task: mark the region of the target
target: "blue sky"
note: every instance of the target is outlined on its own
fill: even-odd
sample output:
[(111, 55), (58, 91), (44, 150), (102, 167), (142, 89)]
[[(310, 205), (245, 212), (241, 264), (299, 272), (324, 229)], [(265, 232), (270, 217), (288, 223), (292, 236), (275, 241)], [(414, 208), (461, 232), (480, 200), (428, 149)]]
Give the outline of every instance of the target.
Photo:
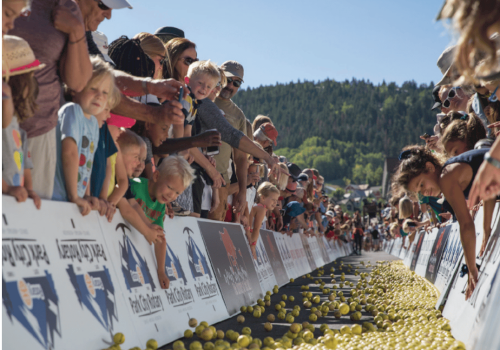
[(300, 80), (318, 81), (328, 78), (340, 81), (347, 79), (366, 79), (378, 84), (383, 81), (401, 83), (408, 80), (414, 80), (419, 84), (439, 81), (441, 75), (435, 63), (441, 52), (451, 43), (452, 37), (442, 23), (433, 21), (442, 5), (442, 0), (424, 0), (414, 1), (400, 0), (300, 1), (290, 0), (215, 1), (129, 0), (134, 9), (114, 10), (111, 21), (105, 20), (98, 29), (106, 34), (110, 42), (122, 35), (132, 36), (141, 31), (153, 33), (160, 26), (174, 26), (184, 30), (187, 38), (196, 43), (199, 59), (210, 59), (218, 64), (228, 60), (236, 60), (243, 64), (245, 71), (245, 86), (255, 87)]

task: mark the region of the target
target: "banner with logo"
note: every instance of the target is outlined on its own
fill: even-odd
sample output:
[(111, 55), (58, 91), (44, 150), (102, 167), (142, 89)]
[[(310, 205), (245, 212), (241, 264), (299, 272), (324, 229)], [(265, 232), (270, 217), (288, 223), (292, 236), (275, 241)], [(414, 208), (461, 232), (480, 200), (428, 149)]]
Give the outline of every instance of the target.
[(333, 239), (327, 239), (323, 234), (321, 237), (328, 256), (328, 262), (331, 262), (335, 260), (336, 258), (335, 248), (334, 241)]
[[(272, 291), (277, 282), (265, 248), (264, 243), (262, 239), (262, 234), (260, 234), (257, 241), (256, 250), (257, 259), (253, 259), (254, 264), (259, 280), (263, 292)], [(249, 250), (251, 248), (248, 246)]]
[(316, 235), (317, 242), (320, 249), (320, 250), (324, 264), (330, 263), (333, 260), (330, 260), (330, 257), (328, 253), (329, 247), (324, 235), (318, 235), (317, 237)]
[(277, 284), (281, 287), (289, 282), (290, 277), (284, 265), (285, 260), (282, 260), (280, 253), (279, 248), (272, 231), (265, 230), (261, 229), (260, 234), (272, 268)]
[(304, 251), (309, 265), (309, 269), (307, 270), (311, 271), (315, 270), (315, 269), (320, 266), (317, 265), (312, 253), (311, 248), (309, 244), (308, 238), (307, 236), (303, 234), (298, 234), (301, 236), (299, 236), (301, 240), (303, 248)]
[(430, 232), (422, 231), (423, 238), (423, 242), (420, 250), (415, 269), (415, 271), (419, 276), (425, 277), (428, 263), (436, 237), (439, 229), (435, 229)]
[(280, 255), (288, 275), (291, 278), (296, 278), (301, 275), (301, 269), (298, 261), (295, 261), (295, 253), (294, 248), (291, 244), (292, 238), (286, 235), (277, 232), (273, 232), (273, 235), (277, 244)]
[(240, 225), (236, 224), (221, 222), (217, 222), (206, 220), (198, 220), (198, 224), (207, 250), (229, 314), (233, 315), (240, 312), (240, 307), (244, 305), (253, 305), (257, 299), (263, 298), (263, 294), (254, 264), (253, 259), (248, 248), (248, 243)]
[(98, 218), (109, 253), (110, 259), (113, 264), (118, 286), (126, 301), (126, 309), (130, 315), (129, 320), (136, 330), (141, 344), (146, 344), (147, 340), (153, 338), (157, 340), (159, 344), (165, 344), (175, 339), (178, 333), (176, 325), (167, 311), (169, 305), (167, 295), (168, 290), (163, 290), (160, 286), (157, 270), (157, 263), (151, 247), (143, 235), (136, 230), (117, 213), (110, 223), (103, 217)]
[(293, 246), (292, 257), (297, 266), (299, 264), (300, 275), (304, 275), (312, 271), (312, 269), (306, 254), (305, 248), (301, 237), (303, 234), (298, 233), (294, 233), (290, 239), (285, 241), (289, 246), (289, 248)]
[(438, 231), (435, 241), (430, 254), (430, 258), (429, 258), (425, 276), (431, 283), (435, 283), (437, 275), (440, 265), (442, 261), (442, 256), (444, 252), (449, 235), (451, 231), (452, 225), (445, 226), (447, 227), (433, 230)]
[(229, 318), (209, 257), (204, 244), (196, 218), (190, 217), (174, 217), (174, 219), (167, 218), (165, 222), (165, 235), (167, 243), (167, 251), (165, 261), (165, 269), (170, 282), (169, 288), (163, 291), (167, 300), (166, 309), (170, 325), (174, 330), (175, 338), (182, 337), (190, 318), (195, 318), (200, 321), (205, 321), (210, 324), (218, 322), (223, 319)]
[(327, 260), (325, 261), (322, 254), (318, 241), (318, 237), (317, 236), (313, 236), (311, 237), (307, 237), (307, 239), (312, 255), (313, 258), (317, 267), (321, 267), (327, 263)]
[(442, 255), (434, 284), (441, 294), (437, 306), (438, 308), (446, 297), (447, 298), (449, 288), (455, 274), (462, 259), (463, 249), (460, 238), (459, 228), (458, 224), (449, 225), (449, 236), (446, 243), (446, 246)]
[[(485, 252), (481, 258), (478, 254), (481, 246), (483, 233), (482, 228), (484, 210), (479, 210), (474, 221), (475, 221), (476, 232), (481, 231), (477, 236), (476, 245), (476, 262), (480, 265), (478, 281), (472, 294), (468, 300), (465, 300), (465, 291), (467, 284), (467, 275), (462, 278), (458, 274), (456, 278), (457, 283), (453, 285), (449, 295), (448, 300), (443, 311), (443, 315), (450, 315), (450, 324), (452, 327), (452, 335), (466, 343), (468, 342), (474, 323), (481, 312), (484, 313), (484, 309), (490, 307), (498, 307), (497, 305), (493, 306), (489, 303), (489, 298), (493, 279), (496, 274), (500, 264), (500, 232), (499, 217), (498, 210), (500, 206), (498, 202), (493, 215), (492, 224), (492, 231)], [(455, 310), (451, 311), (453, 305)]]
[(409, 245), (409, 242), (407, 243), (409, 246), (408, 250), (407, 248), (407, 253), (404, 258), (403, 261), (404, 265), (409, 267), (410, 265), (416, 249), (417, 244), (417, 240), (416, 238), (418, 235), (418, 233), (416, 233), (413, 241), (411, 245)]
[[(412, 271), (415, 271), (420, 252), (423, 242), (425, 235), (425, 233), (426, 232), (422, 231), (418, 233), (417, 232), (414, 243), (416, 245), (415, 248), (411, 261), (411, 263), (409, 267)], [(395, 247), (396, 246), (398, 242), (396, 241)]]
[(2, 343), (4, 349), (24, 348), (29, 349), (98, 349), (107, 347), (106, 342), (111, 342), (113, 333), (122, 332), (127, 335), (124, 346), (128, 348), (140, 344), (138, 336), (130, 320), (131, 316), (127, 308), (128, 301), (123, 298), (111, 261), (111, 256), (103, 240), (96, 212), (92, 212), (86, 217), (82, 217), (76, 206), (66, 203), (43, 201), (41, 209), (37, 210), (31, 200), (21, 204), (17, 203), (13, 197), (3, 196), (2, 255), (3, 260), (2, 279), (3, 290)]

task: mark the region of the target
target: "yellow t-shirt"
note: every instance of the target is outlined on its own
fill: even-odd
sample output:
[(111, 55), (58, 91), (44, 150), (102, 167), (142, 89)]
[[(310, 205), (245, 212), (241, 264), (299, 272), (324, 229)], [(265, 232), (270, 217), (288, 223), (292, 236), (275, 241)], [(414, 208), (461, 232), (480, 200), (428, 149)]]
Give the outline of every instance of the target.
[(109, 197), (115, 188), (116, 183), (115, 178), (115, 171), (116, 161), (118, 153), (116, 153), (109, 157), (111, 166), (111, 172), (112, 170), (108, 192), (107, 196)]

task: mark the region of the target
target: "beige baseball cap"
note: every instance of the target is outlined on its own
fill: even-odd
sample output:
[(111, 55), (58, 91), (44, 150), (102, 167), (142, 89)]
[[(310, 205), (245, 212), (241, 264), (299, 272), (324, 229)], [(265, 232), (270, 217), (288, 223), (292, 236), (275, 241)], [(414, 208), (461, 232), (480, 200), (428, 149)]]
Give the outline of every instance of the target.
[(227, 61), (222, 64), (220, 68), (222, 69), (227, 77), (237, 77), (243, 80), (244, 72), (243, 66), (239, 63), (235, 61)]

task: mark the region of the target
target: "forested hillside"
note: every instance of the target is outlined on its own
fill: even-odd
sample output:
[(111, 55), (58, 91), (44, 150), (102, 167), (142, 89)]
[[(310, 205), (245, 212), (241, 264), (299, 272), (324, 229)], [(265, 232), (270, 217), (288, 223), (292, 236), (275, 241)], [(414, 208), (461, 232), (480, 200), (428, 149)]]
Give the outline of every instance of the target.
[(249, 120), (253, 120), (258, 113), (270, 116), (279, 132), (277, 154), (285, 155), (301, 166), (315, 166), (328, 180), (348, 178), (355, 183), (369, 182), (373, 185), (380, 183), (384, 156), (397, 156), (402, 148), (410, 143), (419, 142), (419, 136), (425, 132), (432, 134), (432, 129), (436, 119), (434, 113), (429, 110), (432, 103), (432, 84), (419, 86), (414, 82), (406, 82), (400, 87), (394, 83), (375, 85), (369, 82), (356, 80), (340, 82), (327, 80), (320, 82), (299, 82), (242, 90), (234, 97), (234, 101), (240, 106)]

